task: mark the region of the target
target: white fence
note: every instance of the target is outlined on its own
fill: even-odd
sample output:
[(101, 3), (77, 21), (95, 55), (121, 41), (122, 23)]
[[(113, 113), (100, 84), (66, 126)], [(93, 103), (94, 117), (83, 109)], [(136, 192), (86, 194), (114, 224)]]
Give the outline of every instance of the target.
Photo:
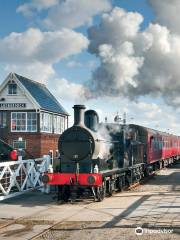
[(26, 160), (22, 160), (10, 162), (1, 162), (0, 165), (0, 200), (2, 200), (16, 196), (28, 191), (42, 187), (43, 187), (43, 183), (41, 181), (40, 177), (42, 173), (47, 171), (50, 163), (50, 159), (49, 155), (48, 155), (38, 159), (32, 160), (33, 159)]

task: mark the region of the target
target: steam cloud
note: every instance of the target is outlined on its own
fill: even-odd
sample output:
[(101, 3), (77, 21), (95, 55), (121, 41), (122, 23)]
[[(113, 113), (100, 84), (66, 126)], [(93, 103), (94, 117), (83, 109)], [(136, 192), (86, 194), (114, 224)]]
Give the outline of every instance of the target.
[[(179, 0), (170, 1), (166, 0), (161, 1), (157, 0), (150, 0), (151, 5), (155, 8), (156, 18), (160, 23), (150, 23), (146, 29), (142, 30), (141, 25), (143, 21), (143, 16), (135, 12), (129, 12), (117, 7), (107, 14), (103, 14), (100, 24), (89, 28), (88, 33), (90, 42), (89, 47), (89, 52), (96, 55), (100, 60), (100, 65), (93, 73), (91, 80), (86, 84), (91, 93), (91, 97), (99, 97), (108, 96), (110, 97), (125, 96), (131, 99), (136, 99), (140, 96), (148, 95), (157, 96), (162, 96), (167, 104), (177, 107), (180, 103), (179, 91), (180, 87), (180, 70), (179, 66), (180, 58), (180, 29), (177, 25), (179, 22), (174, 23), (172, 19), (177, 15), (172, 12), (180, 8)], [(168, 8), (171, 1), (171, 8)], [(166, 13), (164, 15), (162, 11)], [(177, 18), (180, 18), (178, 14)]]

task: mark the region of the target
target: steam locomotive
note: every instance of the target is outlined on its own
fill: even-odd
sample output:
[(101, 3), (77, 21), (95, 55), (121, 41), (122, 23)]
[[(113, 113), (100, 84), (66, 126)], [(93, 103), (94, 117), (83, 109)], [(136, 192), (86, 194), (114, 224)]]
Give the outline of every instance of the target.
[(85, 105), (74, 105), (74, 125), (65, 131), (59, 139), (58, 147), (60, 154), (59, 168), (57, 172), (51, 173), (45, 173), (42, 178), (44, 184), (54, 185), (58, 186), (58, 199), (65, 201), (76, 198), (83, 195), (93, 195), (95, 200), (102, 201), (106, 195), (112, 196), (113, 191), (120, 191), (125, 187), (129, 186), (137, 182), (145, 176), (150, 174), (154, 171), (170, 164), (178, 160), (180, 153), (180, 137), (155, 130), (132, 124), (106, 123), (99, 123), (99, 117), (95, 110), (89, 110), (85, 112)]

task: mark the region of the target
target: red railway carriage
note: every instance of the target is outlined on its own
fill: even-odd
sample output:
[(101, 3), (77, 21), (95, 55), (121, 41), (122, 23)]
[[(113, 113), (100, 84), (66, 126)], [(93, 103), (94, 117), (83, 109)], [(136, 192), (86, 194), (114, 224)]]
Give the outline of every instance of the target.
[(170, 161), (180, 155), (180, 137), (170, 134), (156, 130), (151, 129), (144, 127), (132, 124), (131, 124), (129, 129), (133, 129), (134, 135), (136, 139), (134, 139), (144, 143), (145, 148), (146, 162), (148, 164), (153, 164), (158, 162), (162, 162), (166, 160)]
[(171, 146), (172, 150), (171, 151), (171, 155), (174, 156), (180, 155), (180, 143), (179, 145), (180, 141), (180, 137), (172, 135), (171, 140)]

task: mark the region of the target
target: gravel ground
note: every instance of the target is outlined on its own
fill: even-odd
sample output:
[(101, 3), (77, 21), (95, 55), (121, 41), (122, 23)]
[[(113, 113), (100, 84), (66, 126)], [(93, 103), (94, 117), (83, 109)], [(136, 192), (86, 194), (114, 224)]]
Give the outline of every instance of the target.
[(157, 172), (149, 181), (144, 184), (143, 184), (138, 187), (131, 190), (131, 191), (136, 192), (145, 192), (149, 191), (158, 192), (165, 192), (180, 191), (180, 186), (179, 182), (180, 176), (180, 163), (179, 163), (167, 168), (165, 168)]
[[(37, 239), (46, 240), (73, 240), (93, 240), (91, 239), (100, 240), (140, 240), (138, 239), (147, 240), (179, 240), (180, 236), (180, 231), (174, 229), (172, 234), (172, 229), (167, 229), (161, 228), (153, 229), (143, 228), (143, 234), (141, 235), (136, 235), (135, 232), (135, 228), (131, 226), (127, 227), (118, 227), (104, 228), (104, 224), (95, 222), (96, 223), (89, 222), (85, 223), (77, 222), (65, 223), (62, 225), (57, 227), (53, 230), (45, 234), (39, 238)], [(165, 232), (163, 233), (159, 233), (160, 231)]]

